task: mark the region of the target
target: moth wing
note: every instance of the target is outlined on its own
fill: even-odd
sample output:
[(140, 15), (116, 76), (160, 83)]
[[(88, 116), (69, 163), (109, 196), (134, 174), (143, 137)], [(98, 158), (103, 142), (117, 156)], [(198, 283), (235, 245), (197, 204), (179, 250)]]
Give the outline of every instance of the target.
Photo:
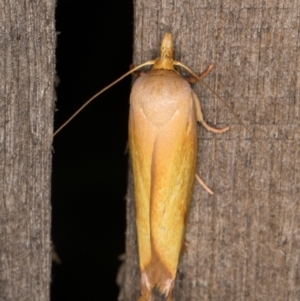
[(197, 136), (197, 124), (192, 89), (180, 76), (173, 72), (163, 71), (152, 72), (141, 76), (135, 83), (132, 89), (129, 123), (130, 148), (134, 177), (134, 183), (140, 267), (142, 274), (142, 291), (149, 292), (154, 285), (158, 286), (160, 290), (168, 295), (171, 290), (176, 273), (180, 253), (184, 236), (186, 220), (193, 188), (196, 160)]
[(150, 226), (149, 222), (150, 212), (150, 197), (151, 175), (151, 167), (153, 148), (156, 134), (152, 124), (148, 121), (140, 107), (131, 103), (129, 119), (129, 145), (134, 176), (135, 205), (136, 209), (136, 218), (138, 239), (139, 255), (139, 260), (141, 271), (145, 270), (145, 267), (151, 262)]
[(171, 120), (160, 129), (155, 139), (152, 158), (151, 175), (151, 202), (150, 217), (151, 239), (152, 251), (172, 275), (175, 278), (180, 253), (184, 237), (186, 221), (194, 183), (197, 149), (197, 124), (192, 95), (191, 93), (189, 98), (182, 103), (183, 107), (178, 109)]

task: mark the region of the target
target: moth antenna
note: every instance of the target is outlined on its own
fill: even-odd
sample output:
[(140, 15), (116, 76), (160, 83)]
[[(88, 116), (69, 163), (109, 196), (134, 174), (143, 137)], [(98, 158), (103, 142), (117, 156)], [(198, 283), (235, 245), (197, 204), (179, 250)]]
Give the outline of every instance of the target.
[(246, 125), (239, 116), (230, 106), (224, 99), (205, 83), (202, 79), (203, 76), (200, 77), (194, 72), (189, 68), (183, 64), (177, 61), (174, 61), (174, 65), (179, 66), (185, 69), (186, 70), (202, 83), (210, 92), (223, 102), (223, 103), (236, 118), (239, 122), (253, 138), (255, 142), (257, 142), (260, 146), (266, 153), (269, 157), (270, 158), (272, 158), (270, 152), (254, 137), (252, 131)]
[(49, 140), (54, 138), (69, 122), (73, 119), (89, 104), (96, 98), (101, 94), (120, 81), (127, 76), (139, 69), (145, 66), (149, 65), (153, 65), (155, 62), (154, 60), (150, 60), (134, 68), (126, 73), (110, 84), (101, 90), (89, 99), (88, 99), (86, 103), (81, 106), (74, 114), (57, 129), (54, 133), (45, 143), (46, 144)]

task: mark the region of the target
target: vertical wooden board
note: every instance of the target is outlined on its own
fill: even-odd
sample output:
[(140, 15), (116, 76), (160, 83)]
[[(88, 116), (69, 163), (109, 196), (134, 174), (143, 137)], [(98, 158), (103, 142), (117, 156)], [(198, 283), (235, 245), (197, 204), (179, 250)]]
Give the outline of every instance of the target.
[[(182, 256), (174, 292), (174, 300), (282, 300), (296, 300), (299, 288), (298, 280), (299, 275), (297, 251), (299, 247), (299, 190), (297, 186), (299, 179), (299, 139), (300, 135), (299, 108), (299, 56), (298, 11), (299, 1), (264, 2), (258, 1), (226, 1), (221, 3), (214, 1), (161, 1), (135, 1), (134, 65), (155, 57), (163, 34), (168, 31), (174, 35), (175, 58), (200, 73), (209, 63), (215, 63), (215, 70), (204, 80), (223, 97), (252, 131), (254, 136), (271, 155), (271, 159), (263, 148), (257, 144), (227, 109), (201, 85), (195, 85), (195, 90), (201, 101), (205, 119), (209, 124), (221, 126), (228, 123), (231, 127), (230, 131), (223, 135), (217, 136), (207, 132), (199, 126), (199, 155), (198, 171), (215, 193), (212, 197), (196, 184), (187, 231), (187, 253)], [(130, 255), (127, 262), (129, 266), (132, 259)], [(135, 281), (139, 282), (137, 271)], [(131, 205), (133, 197), (129, 194)]]
[(50, 300), (49, 290), (51, 278), (51, 242), (50, 238), (51, 222), (50, 187), (52, 154), (50, 147), (42, 147), (46, 137), (51, 137), (52, 129), (55, 97), (54, 92), (55, 57), (55, 28), (54, 19), (55, 5), (54, 1), (4, 1), (0, 2), (0, 27), (1, 37), (0, 47), (1, 67), (0, 90), (0, 189), (1, 193), (0, 202), (0, 299), (9, 301), (16, 300), (24, 301), (35, 300), (46, 301)]

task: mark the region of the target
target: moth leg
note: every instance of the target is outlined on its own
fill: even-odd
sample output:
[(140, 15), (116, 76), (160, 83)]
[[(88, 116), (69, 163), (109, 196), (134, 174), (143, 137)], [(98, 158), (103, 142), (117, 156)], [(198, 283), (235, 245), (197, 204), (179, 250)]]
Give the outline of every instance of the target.
[(198, 182), (209, 194), (213, 195), (214, 193), (204, 182), (197, 173), (196, 175), (195, 173), (195, 177)]
[(203, 72), (198, 75), (198, 78), (195, 77), (191, 75), (190, 76), (186, 76), (184, 77), (189, 83), (194, 84), (198, 81), (206, 76), (210, 73), (214, 66), (213, 64), (210, 64)]
[(196, 94), (194, 92), (193, 94), (193, 99), (195, 106), (197, 121), (201, 123), (207, 130), (212, 132), (215, 133), (222, 133), (228, 130), (229, 128), (229, 126), (219, 129), (218, 128), (214, 128), (208, 125), (203, 118), (203, 114), (202, 114), (200, 102)]

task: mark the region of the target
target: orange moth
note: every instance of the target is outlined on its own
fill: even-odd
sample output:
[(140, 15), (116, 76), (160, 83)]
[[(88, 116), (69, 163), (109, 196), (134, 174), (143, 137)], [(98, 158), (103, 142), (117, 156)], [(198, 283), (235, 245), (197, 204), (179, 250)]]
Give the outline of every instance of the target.
[[(199, 100), (186, 79), (179, 75), (173, 66), (180, 66), (190, 71), (187, 67), (173, 60), (172, 37), (168, 32), (163, 38), (160, 50), (160, 55), (155, 61), (151, 61), (154, 67), (146, 74), (142, 74), (135, 82), (132, 88), (130, 99), (129, 134), (129, 146), (133, 168), (139, 260), (141, 275), (141, 296), (139, 301), (153, 301), (152, 290), (156, 287), (166, 296), (168, 301), (172, 300), (172, 292), (180, 254), (183, 245), (187, 216), (191, 200), (195, 176), (197, 149), (197, 121), (201, 123), (206, 129), (215, 133), (222, 133), (229, 128), (215, 129), (206, 124), (203, 118)], [(205, 75), (211, 70), (209, 69), (201, 75)], [(198, 79), (197, 75), (191, 73)]]

